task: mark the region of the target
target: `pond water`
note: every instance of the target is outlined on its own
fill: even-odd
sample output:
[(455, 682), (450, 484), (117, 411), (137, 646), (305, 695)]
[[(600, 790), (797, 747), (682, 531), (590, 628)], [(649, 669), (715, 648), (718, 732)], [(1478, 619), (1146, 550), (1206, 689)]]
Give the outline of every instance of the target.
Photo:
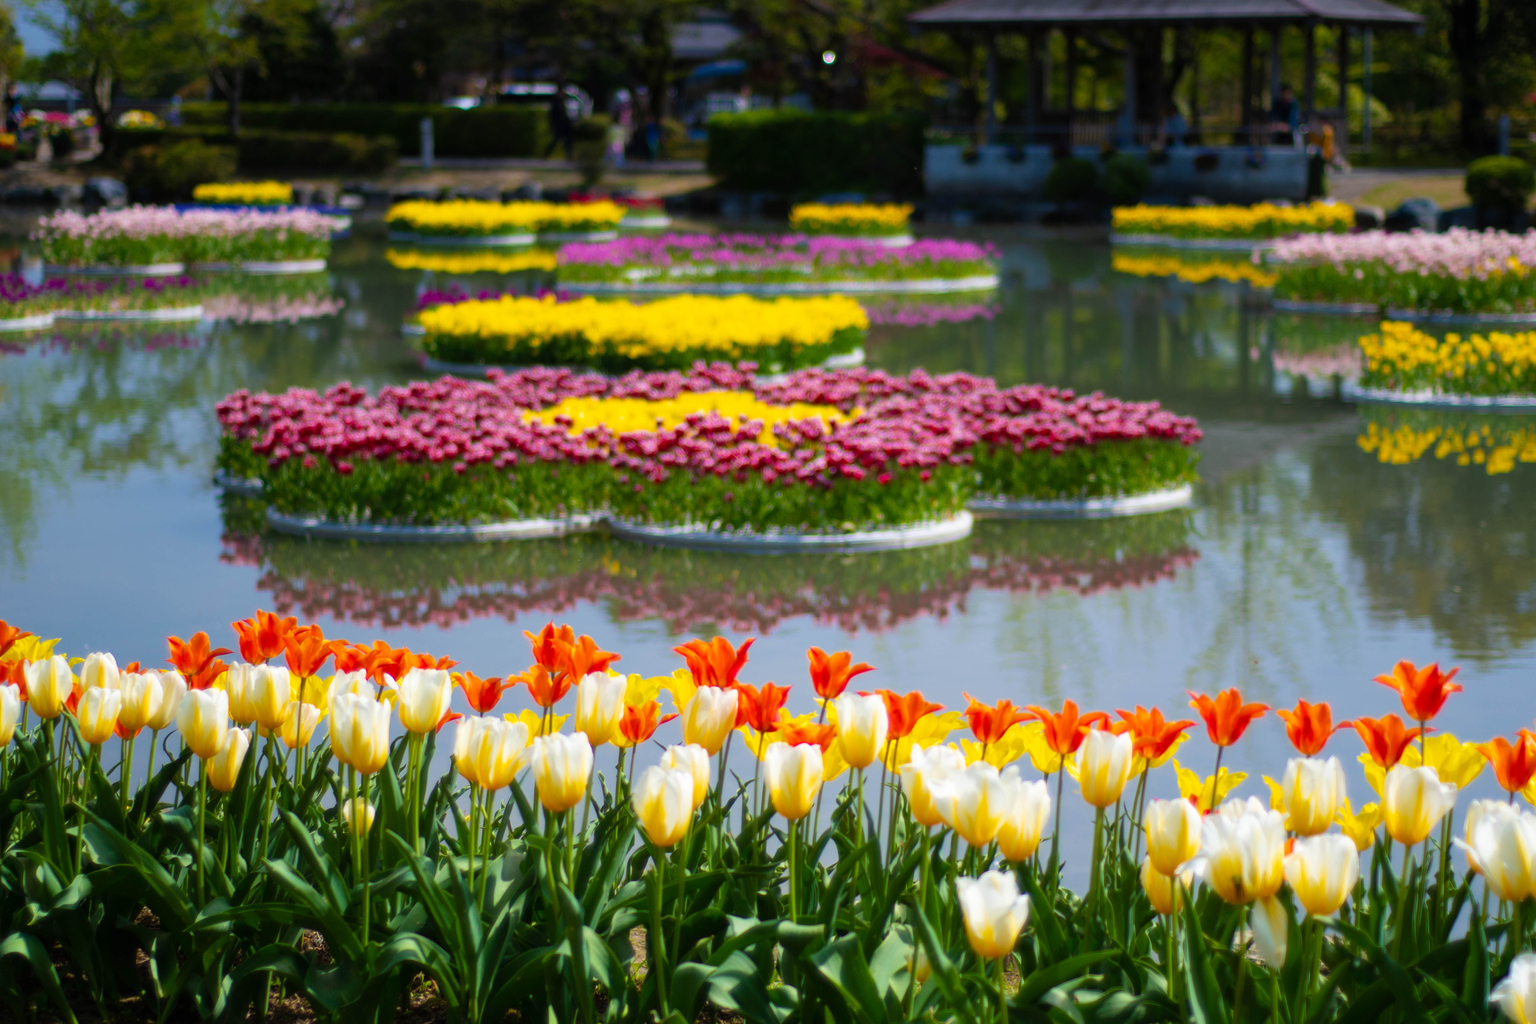
[[(969, 541), (918, 551), (829, 556), (758, 557), (659, 550), (597, 536), (480, 546), (392, 547), (298, 541), (254, 532), (260, 510), (219, 496), (209, 481), (218, 432), (212, 405), (232, 389), (323, 388), (343, 378), (371, 389), (419, 376), (413, 348), (398, 328), (419, 290), (450, 278), (389, 263), (381, 225), (364, 223), (335, 250), (329, 284), (342, 312), (294, 324), (61, 329), (39, 338), (0, 339), (0, 616), (83, 654), (94, 649), (159, 664), (167, 635), (204, 630), (233, 647), (229, 623), (261, 606), (321, 624), (327, 634), (449, 654), (480, 675), (515, 673), (531, 660), (522, 633), (556, 617), (625, 656), (618, 668), (658, 675), (682, 664), (668, 649), (692, 635), (760, 636), (744, 679), (797, 685), (791, 705), (810, 708), (804, 648), (846, 649), (879, 668), (868, 682), (963, 708), (965, 691), (981, 699), (1108, 708), (1156, 704), (1187, 716), (1185, 691), (1240, 686), (1248, 699), (1289, 707), (1298, 697), (1334, 702), (1336, 717), (1400, 711), (1395, 695), (1369, 681), (1399, 658), (1461, 666), (1466, 693), (1453, 697), (1437, 725), (1476, 741), (1531, 724), (1536, 628), (1536, 465), (1491, 474), (1478, 453), (1499, 446), (1532, 453), (1535, 420), (1388, 415), (1344, 402), (1328, 377), (1369, 321), (1273, 316), (1245, 283), (1139, 276), (1114, 270), (1109, 246), (1094, 239), (977, 232), (1003, 250), (1004, 286), (974, 320), (927, 323), (953, 312), (882, 310), (867, 347), (870, 364), (891, 370), (969, 371), (1151, 400), (1199, 418), (1206, 433), (1201, 481), (1192, 510), (1099, 523), (980, 522)], [(1259, 722), (1225, 763), (1278, 776), (1290, 751), (1279, 721)], [(1190, 764), (1208, 773), (1212, 750), (1202, 737), (1190, 746)], [(1347, 732), (1329, 749), (1352, 763), (1361, 745)], [(464, 283), (491, 288), (509, 280), (478, 274)], [(1352, 796), (1368, 796), (1360, 773), (1351, 771)], [(1255, 777), (1238, 794), (1265, 795)]]

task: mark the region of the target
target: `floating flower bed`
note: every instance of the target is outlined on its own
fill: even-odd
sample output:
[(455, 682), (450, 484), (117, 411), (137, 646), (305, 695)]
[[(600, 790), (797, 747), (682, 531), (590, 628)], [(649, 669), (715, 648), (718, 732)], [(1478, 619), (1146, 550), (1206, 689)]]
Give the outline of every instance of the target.
[(1438, 460), (1453, 459), (1458, 466), (1482, 466), (1490, 476), (1512, 472), (1519, 463), (1536, 463), (1536, 423), (1528, 418), (1499, 414), (1454, 412), (1449, 410), (1409, 409), (1372, 405), (1360, 407), (1364, 431), (1356, 438), (1360, 448), (1385, 464), (1406, 465), (1431, 455)]
[(1275, 272), (1241, 258), (1225, 259), (1218, 257), (1194, 258), (1166, 253), (1128, 252), (1117, 246), (1112, 255), (1112, 271), (1140, 277), (1172, 277), (1187, 283), (1202, 284), (1214, 281), (1245, 283), (1262, 288), (1272, 287), (1277, 279)]
[(605, 243), (569, 244), (560, 249), (558, 276), (563, 286), (642, 290), (773, 289), (869, 290), (955, 286), (977, 289), (996, 288), (996, 250), (991, 246), (951, 240), (921, 240), (899, 249), (859, 240), (787, 236), (666, 234), (655, 238), (635, 237)]
[[(233, 479), (260, 479), (278, 512), (333, 520), (428, 524), (565, 516), (605, 511), (633, 522), (833, 532), (941, 521), (958, 514), (972, 495), (1039, 500), (1090, 498), (1154, 492), (1193, 481), (1199, 427), (1158, 407), (1028, 385), (1000, 390), (991, 380), (967, 375), (893, 377), (877, 371), (802, 371), (769, 383), (746, 371), (718, 365), (685, 373), (634, 373), (618, 378), (545, 369), (494, 376), (489, 383), (444, 379), (382, 389), (376, 397), (343, 383), (322, 394), (296, 389), (279, 396), (238, 391), (217, 406), (223, 433), (218, 469)], [(699, 404), (682, 421), (647, 430), (664, 406), (637, 407), (633, 400), (666, 403), (681, 398)], [(606, 400), (582, 421), (546, 413), (570, 399)], [(782, 408), (771, 428), (754, 402)]]
[(192, 197), (195, 202), (214, 204), (281, 205), (293, 203), (293, 188), (290, 183), (274, 181), (256, 182), (208, 183), (200, 184), (193, 189)]
[(429, 271), (450, 274), (473, 274), (478, 273), (509, 274), (525, 272), (553, 272), (558, 262), (556, 253), (547, 250), (507, 253), (489, 251), (462, 253), (422, 250), (400, 250), (392, 248), (386, 251), (386, 260), (396, 269)]
[(1522, 316), (1536, 313), (1536, 281), (1530, 270), (1536, 266), (1536, 235), (1454, 229), (1443, 234), (1369, 232), (1343, 236), (1310, 236), (1284, 240), (1266, 255), (1267, 268), (1276, 272), (1275, 299), (1345, 307), (1351, 304), (1428, 314)]
[(177, 267), (195, 264), (237, 265), (251, 263), (283, 263), (323, 260), (329, 256), (334, 219), (301, 208), (266, 212), (251, 210), (177, 210), (172, 207), (136, 206), (86, 215), (66, 210), (42, 219), (31, 237), (38, 241), (46, 264), (72, 269), (154, 267)]
[(1266, 241), (1299, 234), (1342, 234), (1354, 228), (1354, 212), (1348, 205), (1329, 201), (1322, 201), (1295, 207), (1284, 207), (1271, 204), (1178, 207), (1141, 205), (1114, 208), (1112, 212), (1112, 233), (1138, 239)]
[(443, 202), (411, 201), (394, 204), (387, 212), (386, 219), (391, 234), (429, 243), (436, 240), (515, 244), (512, 239), (523, 239), (530, 244), (539, 233), (556, 234), (615, 231), (627, 208), (610, 201), (562, 204), (538, 202), (519, 202), (505, 203), (471, 200), (453, 200)]
[(1520, 396), (1536, 404), (1536, 332), (1474, 334), (1468, 337), (1450, 332), (1441, 340), (1404, 322), (1383, 321), (1379, 332), (1363, 336), (1359, 341), (1363, 368), (1359, 380), (1361, 387), (1405, 395), (1496, 398)]
[(173, 319), (199, 319), (203, 314), (201, 304), (209, 292), (207, 281), (190, 277), (118, 278), (107, 280), (52, 278), (32, 286), (17, 274), (0, 276), (0, 328), (45, 327), (52, 323), (51, 318), (110, 319), (157, 318), (146, 314), (164, 314)]
[(905, 204), (812, 204), (797, 204), (791, 210), (789, 220), (794, 231), (812, 235), (827, 235), (861, 237), (902, 236), (908, 234), (913, 207)]
[(673, 297), (646, 304), (585, 298), (561, 302), (553, 295), (540, 298), (503, 296), (435, 304), (417, 314), (425, 336), (423, 346), (430, 357), (444, 363), (503, 365), (581, 365), (616, 373), (634, 369), (685, 369), (698, 360), (750, 361), (789, 369), (815, 365), (831, 356), (851, 352), (861, 344), (869, 322), (857, 302), (844, 296), (764, 300), (745, 297)]

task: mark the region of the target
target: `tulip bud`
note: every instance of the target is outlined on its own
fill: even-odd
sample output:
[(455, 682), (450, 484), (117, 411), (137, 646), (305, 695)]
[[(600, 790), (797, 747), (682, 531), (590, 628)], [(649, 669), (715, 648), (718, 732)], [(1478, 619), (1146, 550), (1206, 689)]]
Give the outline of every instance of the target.
[(769, 746), (764, 758), (764, 773), (775, 810), (786, 819), (794, 821), (805, 817), (811, 810), (824, 782), (824, 767), (821, 748), (814, 744), (800, 744), (776, 743)]
[(1267, 966), (1275, 970), (1283, 968), (1286, 961), (1288, 949), (1289, 917), (1283, 904), (1272, 895), (1254, 902), (1250, 912), (1250, 928), (1252, 932), (1254, 950)]
[(593, 765), (593, 754), (590, 742), (584, 734), (565, 735), (557, 733), (538, 737), (532, 743), (532, 761), (537, 793), (543, 806), (550, 812), (557, 813), (565, 811), (579, 803), (585, 795)]
[(239, 726), (248, 726), (257, 720), (257, 711), (254, 692), (254, 685), (258, 668), (264, 669), (268, 666), (257, 666), (238, 662), (229, 666), (225, 679), (225, 689), (228, 694), (230, 718)]
[(177, 719), (177, 714), (183, 699), (188, 691), (188, 687), (184, 678), (179, 672), (172, 670), (159, 670), (154, 674), (158, 675), (162, 693), (158, 708), (151, 713), (146, 723), (148, 727), (157, 732), (170, 727)]
[(1170, 916), (1182, 907), (1185, 896), (1192, 883), (1192, 871), (1177, 872), (1171, 875), (1158, 872), (1150, 856), (1143, 863), (1140, 876), (1143, 887), (1149, 901), (1157, 913), (1163, 916)]
[(0, 687), (0, 748), (8, 746), (21, 717), (21, 704), (19, 688), (14, 684), (6, 684)]
[(575, 716), (575, 731), (585, 734), (593, 747), (610, 742), (617, 732), (625, 707), (624, 698), (628, 683), (626, 677), (600, 672), (586, 674), (578, 683)]
[[(1008, 805), (1007, 792), (998, 769), (983, 761), (978, 761), (951, 775), (941, 784), (933, 788), (934, 803), (943, 823), (973, 847), (979, 849), (991, 843), (996, 837)], [(1016, 769), (1010, 769), (1016, 777)]]
[(1490, 1001), (1499, 1007), (1505, 1017), (1516, 1024), (1529, 1024), (1536, 1019), (1536, 954), (1525, 953), (1515, 957), (1511, 963), (1508, 975), (1497, 984), (1490, 993)]
[(474, 770), (477, 783), (486, 790), (493, 792), (508, 786), (525, 764), (529, 756), (529, 728), (522, 722), (509, 722), (499, 719), (484, 719), (484, 726), (476, 732), (472, 749), (475, 766)]
[(1295, 839), (1292, 850), (1285, 858), (1285, 874), (1299, 904), (1313, 917), (1325, 917), (1336, 913), (1353, 889), (1360, 876), (1359, 853), (1352, 839), (1343, 834), (1326, 834)]
[(1025, 781), (1019, 777), (1017, 769), (1010, 766), (1001, 773), (1004, 789), (1004, 802), (1000, 810), (999, 826), (996, 835), (999, 851), (1008, 862), (1021, 863), (1033, 856), (1043, 837), (1043, 830), (1050, 813), (1051, 799), (1048, 788), (1042, 780)]
[(837, 740), (843, 757), (852, 768), (865, 768), (879, 757), (886, 743), (889, 730), (889, 717), (883, 697), (877, 693), (864, 696), (853, 693), (845, 693), (835, 700), (838, 734)]
[(1442, 783), (1434, 769), (1429, 767), (1410, 768), (1399, 764), (1386, 774), (1383, 785), (1383, 806), (1387, 830), (1394, 840), (1409, 847), (1424, 840), (1443, 816), (1453, 808), (1457, 797), (1457, 787), (1451, 783)]
[(1472, 802), (1467, 814), (1467, 840), (1453, 840), (1466, 854), (1472, 870), (1481, 875), (1488, 889), (1500, 899), (1519, 902), (1536, 893), (1536, 817), (1499, 801), (1480, 801)]
[(1079, 754), (1079, 781), (1083, 797), (1092, 806), (1103, 809), (1118, 801), (1130, 776), (1134, 755), (1134, 740), (1130, 733), (1114, 734), (1104, 730), (1093, 729), (1087, 734)]
[(282, 729), (292, 700), (292, 688), (289, 670), (284, 667), (274, 667), (264, 664), (255, 666), (248, 681), (248, 698), (252, 706), (256, 722), (269, 733)]
[(155, 672), (139, 673), (120, 673), (118, 690), (122, 699), (118, 717), (118, 726), (130, 735), (134, 735), (148, 724), (158, 711), (164, 697), (164, 688), (159, 674)]
[(280, 735), (285, 745), (290, 749), (297, 749), (308, 745), (321, 718), (320, 710), (313, 705), (297, 701), (290, 701), (285, 709), (280, 729)]
[(225, 735), (229, 728), (229, 697), (226, 691), (211, 688), (187, 692), (180, 704), (177, 717), (177, 726), (188, 748), (200, 758), (207, 759), (216, 755), (223, 744)]
[(703, 686), (698, 688), (683, 709), (681, 720), (684, 742), (700, 746), (712, 757), (718, 754), (726, 739), (735, 726), (739, 695), (737, 690), (719, 687)]
[(660, 763), (662, 768), (682, 770), (688, 772), (692, 780), (691, 810), (696, 811), (703, 803), (709, 792), (710, 778), (709, 756), (702, 746), (690, 745), (671, 745), (664, 750)]
[(354, 835), (365, 834), (370, 831), (376, 816), (376, 809), (375, 805), (360, 797), (344, 802), (341, 807), (341, 815), (350, 833)]
[(58, 717), (62, 712), (67, 699), (73, 691), (74, 677), (66, 659), (61, 655), (55, 655), (45, 660), (28, 663), (24, 670), (30, 706), (43, 719), (50, 720)]
[(899, 773), (910, 811), (915, 821), (925, 828), (941, 824), (943, 820), (935, 801), (934, 789), (965, 768), (964, 754), (952, 746), (942, 745), (925, 750), (920, 744), (913, 743), (909, 761), (899, 767)]
[(114, 656), (109, 653), (91, 653), (85, 658), (79, 675), (78, 686), (81, 693), (91, 688), (118, 689), (120, 680), (120, 672)]
[(1030, 905), (1029, 896), (1020, 894), (1014, 874), (994, 870), (985, 872), (978, 878), (960, 877), (956, 881), (958, 899), (969, 944), (978, 957), (988, 960), (995, 960), (1011, 953), (1028, 919)]
[(1226, 902), (1240, 905), (1274, 896), (1284, 881), (1283, 858), (1287, 839), (1283, 816), (1251, 797), (1246, 800), (1229, 800), (1202, 821), (1201, 852), (1195, 861), (1206, 883)]
[(449, 711), (452, 692), (452, 681), (448, 670), (410, 668), (401, 679), (398, 686), (400, 720), (407, 730), (419, 736), (435, 730), (442, 719)]
[(108, 689), (97, 686), (85, 691), (77, 703), (76, 715), (82, 741), (90, 745), (101, 745), (114, 734), (121, 703), (121, 694), (115, 689)]
[(207, 763), (207, 771), (210, 784), (220, 792), (228, 792), (233, 789), (238, 779), (243, 762), (250, 745), (250, 733), (248, 729), (240, 728), (227, 729), (223, 743), (217, 753)]
[(389, 745), (390, 705), (351, 692), (338, 695), (332, 709), (330, 732), (333, 753), (339, 761), (352, 767), (365, 776), (377, 772), (388, 761)]
[(651, 766), (645, 770), (637, 781), (632, 797), (632, 806), (637, 820), (653, 844), (662, 848), (670, 848), (686, 835), (693, 810), (694, 778), (688, 769)]
[(1327, 830), (1346, 797), (1344, 771), (1336, 756), (1325, 760), (1314, 758), (1297, 758), (1289, 760), (1281, 782), (1281, 795), (1287, 817), (1287, 829), (1301, 836), (1316, 835)]
[(1172, 800), (1151, 800), (1146, 807), (1144, 825), (1149, 858), (1153, 867), (1160, 875), (1171, 876), (1199, 853), (1201, 848), (1201, 815), (1187, 799)]
[(473, 785), (480, 785), (476, 771), (475, 754), (477, 747), (477, 735), (487, 720), (482, 717), (472, 716), (460, 719), (455, 724), (456, 728), (453, 752), (454, 767), (462, 777)]

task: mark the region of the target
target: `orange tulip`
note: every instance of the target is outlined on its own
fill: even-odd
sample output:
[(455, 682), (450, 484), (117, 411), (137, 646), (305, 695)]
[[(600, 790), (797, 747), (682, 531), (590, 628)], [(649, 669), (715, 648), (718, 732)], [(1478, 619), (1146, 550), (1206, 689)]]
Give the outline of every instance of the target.
[(1454, 668), (1448, 673), (1442, 673), (1437, 662), (1419, 670), (1412, 662), (1401, 660), (1395, 665), (1391, 674), (1374, 677), (1376, 682), (1395, 689), (1400, 693), (1402, 704), (1408, 717), (1423, 724), (1431, 720), (1439, 713), (1450, 693), (1463, 691), (1463, 686), (1452, 682), (1460, 668)]
[(1516, 743), (1512, 745), (1502, 737), (1497, 737), (1477, 748), (1493, 767), (1498, 781), (1502, 788), (1511, 793), (1521, 791), (1536, 775), (1536, 737), (1522, 729), (1517, 736)]
[(468, 701), (473, 709), (482, 715), (494, 709), (505, 691), (515, 686), (518, 680), (515, 676), (505, 681), (499, 677), (491, 677), (483, 679), (470, 672), (452, 674), (453, 683), (463, 690)]
[(1209, 738), (1215, 744), (1222, 747), (1230, 746), (1239, 740), (1250, 723), (1263, 715), (1270, 707), (1264, 703), (1244, 704), (1238, 690), (1234, 687), (1218, 694), (1214, 700), (1207, 696), (1188, 691), (1191, 698), (1190, 706), (1196, 709), (1206, 724)]
[(920, 691), (913, 691), (903, 695), (898, 695), (889, 690), (877, 691), (885, 702), (889, 721), (887, 742), (893, 742), (909, 735), (920, 719), (929, 714), (943, 709), (944, 705), (928, 703)]
[(18, 642), (35, 634), (11, 626), (4, 620), (0, 620), (0, 657), (2, 657)]
[(790, 688), (781, 688), (768, 681), (760, 690), (750, 684), (737, 682), (734, 687), (739, 693), (736, 726), (749, 725), (761, 734), (778, 731), (779, 711), (785, 706)]
[(1044, 725), (1043, 736), (1049, 748), (1059, 756), (1065, 757), (1076, 752), (1084, 740), (1089, 730), (1096, 725), (1108, 726), (1109, 717), (1104, 712), (1091, 712), (1080, 717), (1078, 708), (1074, 701), (1066, 699), (1060, 714), (1054, 714), (1043, 707), (1031, 705), (1027, 707), (1028, 715)]
[(449, 670), (459, 663), (453, 658), (446, 656), (435, 657), (427, 653), (412, 655), (412, 667), (439, 670)]
[(1000, 699), (994, 707), (990, 707), (972, 698), (968, 693), (964, 693), (969, 705), (964, 713), (973, 734), (980, 743), (987, 745), (1000, 741), (1012, 726), (1029, 718), (1029, 713), (1014, 706), (1010, 701)]
[(287, 635), (296, 626), (296, 618), (279, 619), (278, 615), (258, 609), (252, 618), (238, 621), (231, 624), (238, 636), (238, 646), (243, 660), (252, 664), (261, 664), (283, 652)]
[(628, 746), (635, 746), (649, 739), (660, 725), (679, 717), (675, 712), (658, 718), (659, 703), (653, 699), (640, 707), (626, 706), (620, 722), (619, 729)]
[(337, 646), (346, 646), (345, 641), (326, 641), (320, 627), (316, 624), (292, 629), (286, 636), (283, 652), (290, 673), (299, 679), (317, 676), (321, 668), (330, 658)]
[(1195, 724), (1193, 720), (1165, 721), (1160, 709), (1154, 708), (1148, 711), (1137, 704), (1134, 713), (1119, 709), (1115, 710), (1132, 733), (1135, 753), (1146, 761), (1156, 761), (1168, 752), (1184, 732)]
[(1429, 731), (1424, 728), (1405, 729), (1403, 721), (1396, 714), (1388, 714), (1379, 719), (1357, 718), (1351, 724), (1363, 741), (1372, 759), (1385, 770), (1390, 770), (1397, 765), (1405, 749), (1416, 739)]
[(170, 654), (167, 661), (179, 671), (186, 681), (190, 690), (207, 689), (228, 667), (224, 662), (216, 660), (219, 656), (234, 652), (224, 648), (211, 649), (207, 632), (199, 631), (188, 642), (174, 636), (167, 638)]
[(621, 660), (621, 655), (601, 650), (590, 636), (583, 635), (567, 646), (564, 653), (564, 666), (574, 682), (578, 682), (588, 674), (596, 672), (606, 672), (611, 663)]
[(552, 674), (565, 668), (565, 653), (568, 647), (575, 643), (575, 636), (571, 627), (567, 625), (557, 627), (550, 621), (537, 635), (524, 631), (531, 644), (535, 662)]
[(1312, 704), (1300, 699), (1294, 710), (1279, 709), (1276, 714), (1286, 722), (1287, 734), (1294, 747), (1306, 757), (1314, 756), (1323, 750), (1329, 738), (1335, 733), (1351, 726), (1352, 722), (1344, 721), (1334, 725), (1331, 718), (1331, 707), (1327, 702)]
[(709, 641), (694, 639), (678, 647), (672, 648), (674, 652), (683, 656), (696, 686), (730, 687), (735, 683), (738, 675), (748, 659), (748, 651), (756, 638), (747, 638), (738, 649), (724, 638), (718, 636)]
[(544, 665), (536, 664), (517, 676), (514, 681), (525, 682), (536, 703), (541, 707), (548, 708), (559, 702), (573, 686), (573, 679), (564, 671), (551, 674)]
[(28, 702), (29, 696), (25, 673), (27, 662), (21, 658), (8, 661), (0, 661), (0, 686), (7, 685), (14, 685), (18, 687), (19, 699), (23, 702)]
[(853, 677), (873, 670), (873, 666), (863, 663), (851, 664), (851, 654), (847, 652), (838, 652), (828, 655), (818, 647), (812, 646), (807, 651), (809, 670), (815, 693), (825, 700), (833, 700), (840, 696)]
[(802, 744), (814, 744), (821, 748), (822, 753), (825, 753), (836, 739), (838, 730), (832, 725), (807, 724), (798, 726), (791, 726), (781, 731), (780, 735), (784, 743), (792, 746)]

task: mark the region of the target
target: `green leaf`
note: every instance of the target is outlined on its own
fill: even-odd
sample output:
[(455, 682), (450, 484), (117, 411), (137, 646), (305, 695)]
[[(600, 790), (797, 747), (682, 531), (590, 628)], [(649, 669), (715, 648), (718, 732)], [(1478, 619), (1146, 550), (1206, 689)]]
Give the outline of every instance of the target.
[(818, 972), (842, 997), (854, 1019), (864, 1024), (876, 1024), (886, 1018), (884, 999), (870, 972), (857, 936), (846, 935), (822, 947), (808, 958)]
[(76, 1018), (65, 996), (47, 950), (36, 936), (25, 933), (15, 933), (0, 941), (0, 958), (17, 957), (25, 961), (31, 968), (34, 975), (69, 1024), (76, 1024)]
[(1461, 996), (1461, 1004), (1480, 1019), (1487, 1017), (1490, 992), (1490, 973), (1489, 945), (1485, 932), (1482, 912), (1473, 911), (1468, 934), (1468, 954), (1464, 969)]
[(1185, 955), (1182, 966), (1186, 987), (1190, 995), (1190, 1011), (1193, 1024), (1229, 1024), (1227, 1000), (1218, 983), (1195, 908), (1195, 900), (1186, 899), (1181, 912), (1184, 916)]
[(1015, 1002), (1022, 1006), (1027, 1006), (1037, 1001), (1048, 991), (1083, 974), (1087, 968), (1118, 955), (1119, 950), (1102, 950), (1077, 955), (1034, 972), (1024, 981), (1015, 997)]

